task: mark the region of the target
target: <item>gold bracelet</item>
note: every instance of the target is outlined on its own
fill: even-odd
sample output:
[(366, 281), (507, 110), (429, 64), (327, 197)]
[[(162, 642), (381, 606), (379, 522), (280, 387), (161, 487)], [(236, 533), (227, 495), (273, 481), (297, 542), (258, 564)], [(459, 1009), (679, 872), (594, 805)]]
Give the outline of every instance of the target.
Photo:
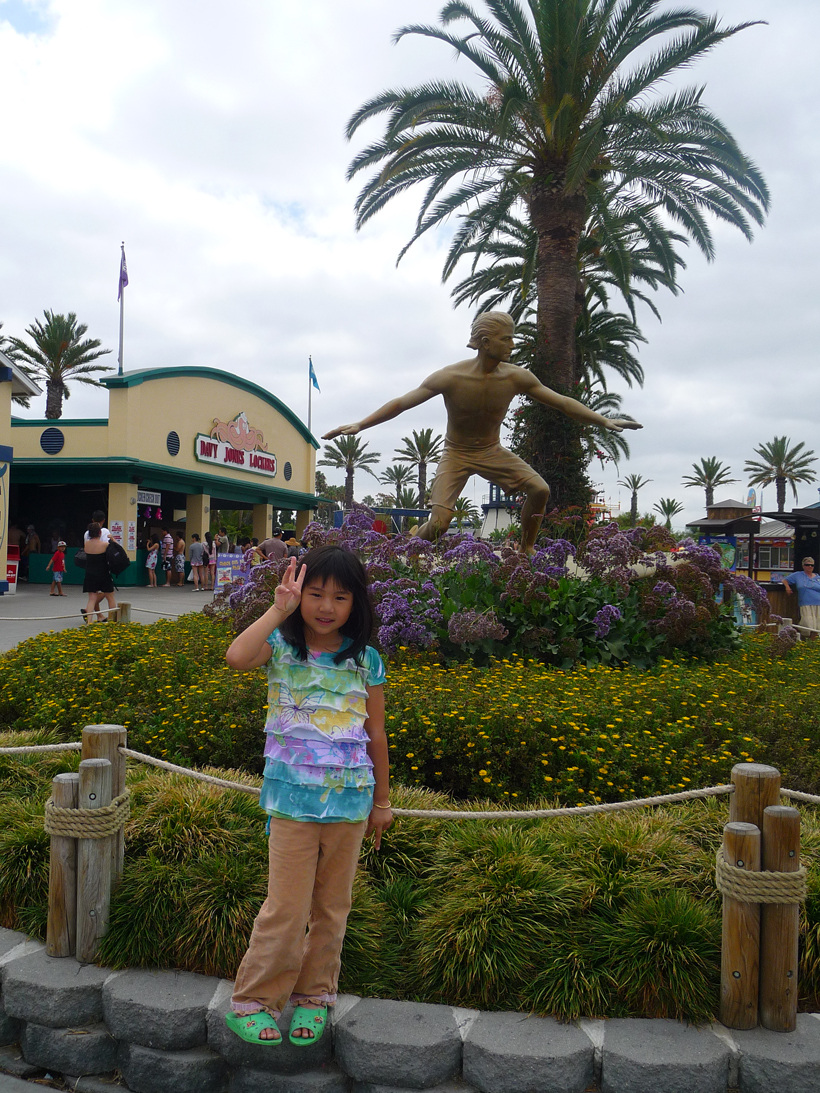
[(383, 805), (377, 804), (374, 800), (373, 807), (385, 810), (392, 810), (392, 806), (388, 801), (388, 805)]

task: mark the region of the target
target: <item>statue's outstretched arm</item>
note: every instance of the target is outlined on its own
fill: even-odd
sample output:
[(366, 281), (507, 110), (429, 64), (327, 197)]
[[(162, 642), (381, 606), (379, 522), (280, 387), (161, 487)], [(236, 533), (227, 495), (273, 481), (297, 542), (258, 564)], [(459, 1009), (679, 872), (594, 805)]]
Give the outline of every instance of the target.
[(434, 397), (439, 393), (438, 385), (430, 385), (432, 376), (430, 380), (426, 380), (416, 389), (389, 401), (377, 410), (359, 422), (338, 427), (323, 435), (322, 439), (330, 440), (340, 435), (355, 435), (363, 430), (382, 423), (396, 417), (405, 411), (423, 403)]
[(537, 401), (559, 410), (575, 420), (585, 423), (598, 425), (615, 432), (621, 432), (625, 429), (642, 429), (642, 424), (629, 419), (605, 417), (573, 398), (558, 393), (540, 383), (532, 373), (523, 371), (522, 380), (522, 392)]

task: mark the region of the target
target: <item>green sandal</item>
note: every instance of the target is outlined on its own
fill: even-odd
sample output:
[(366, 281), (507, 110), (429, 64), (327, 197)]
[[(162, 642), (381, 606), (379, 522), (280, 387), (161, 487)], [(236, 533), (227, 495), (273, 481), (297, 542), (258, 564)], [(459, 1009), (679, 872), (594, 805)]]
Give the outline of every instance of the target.
[(274, 1018), (269, 1014), (263, 1011), (250, 1014), (241, 1014), (233, 1012), (225, 1014), (225, 1021), (228, 1028), (244, 1041), (261, 1046), (275, 1046), (283, 1043), (281, 1034), (275, 1039), (266, 1038), (261, 1039), (259, 1034), (266, 1029), (274, 1029), (278, 1034), (280, 1031)]
[[(315, 1008), (309, 1008), (301, 1006), (297, 1006), (294, 1011), (289, 1029), (289, 1041), (296, 1046), (308, 1046), (317, 1042), (321, 1037), (326, 1027), (327, 1013), (327, 1007)], [(307, 1029), (313, 1032), (313, 1037), (294, 1037), (293, 1032), (298, 1029)]]

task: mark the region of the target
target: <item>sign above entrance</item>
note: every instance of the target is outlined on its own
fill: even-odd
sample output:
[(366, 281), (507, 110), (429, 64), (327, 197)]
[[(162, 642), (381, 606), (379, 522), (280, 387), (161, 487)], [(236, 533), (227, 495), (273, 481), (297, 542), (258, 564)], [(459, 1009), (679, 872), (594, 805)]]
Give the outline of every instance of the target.
[(195, 438), (195, 458), (199, 461), (242, 469), (269, 477), (275, 477), (277, 473), (277, 461), (275, 455), (268, 452), (263, 433), (250, 425), (245, 413), (240, 413), (232, 422), (225, 422), (215, 419), (209, 435), (197, 434)]
[(139, 505), (148, 505), (157, 506), (161, 505), (161, 493), (139, 489), (137, 492), (137, 501)]

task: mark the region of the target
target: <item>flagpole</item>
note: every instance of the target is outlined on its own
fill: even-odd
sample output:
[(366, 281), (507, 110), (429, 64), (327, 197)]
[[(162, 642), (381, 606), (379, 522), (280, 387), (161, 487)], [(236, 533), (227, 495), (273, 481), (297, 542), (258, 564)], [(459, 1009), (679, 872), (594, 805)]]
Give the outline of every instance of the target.
[[(118, 374), (123, 375), (123, 350), (124, 328), (124, 298), (125, 294), (124, 287), (120, 281), (119, 301), (120, 305), (119, 332)], [(122, 253), (121, 264), (122, 271), (122, 261), (124, 261), (124, 240), (121, 246)]]
[(308, 431), (311, 432), (312, 410), (312, 393), (313, 383), (310, 369), (312, 364), (312, 358), (309, 356), (309, 374), (308, 387), (309, 391), (308, 410)]

